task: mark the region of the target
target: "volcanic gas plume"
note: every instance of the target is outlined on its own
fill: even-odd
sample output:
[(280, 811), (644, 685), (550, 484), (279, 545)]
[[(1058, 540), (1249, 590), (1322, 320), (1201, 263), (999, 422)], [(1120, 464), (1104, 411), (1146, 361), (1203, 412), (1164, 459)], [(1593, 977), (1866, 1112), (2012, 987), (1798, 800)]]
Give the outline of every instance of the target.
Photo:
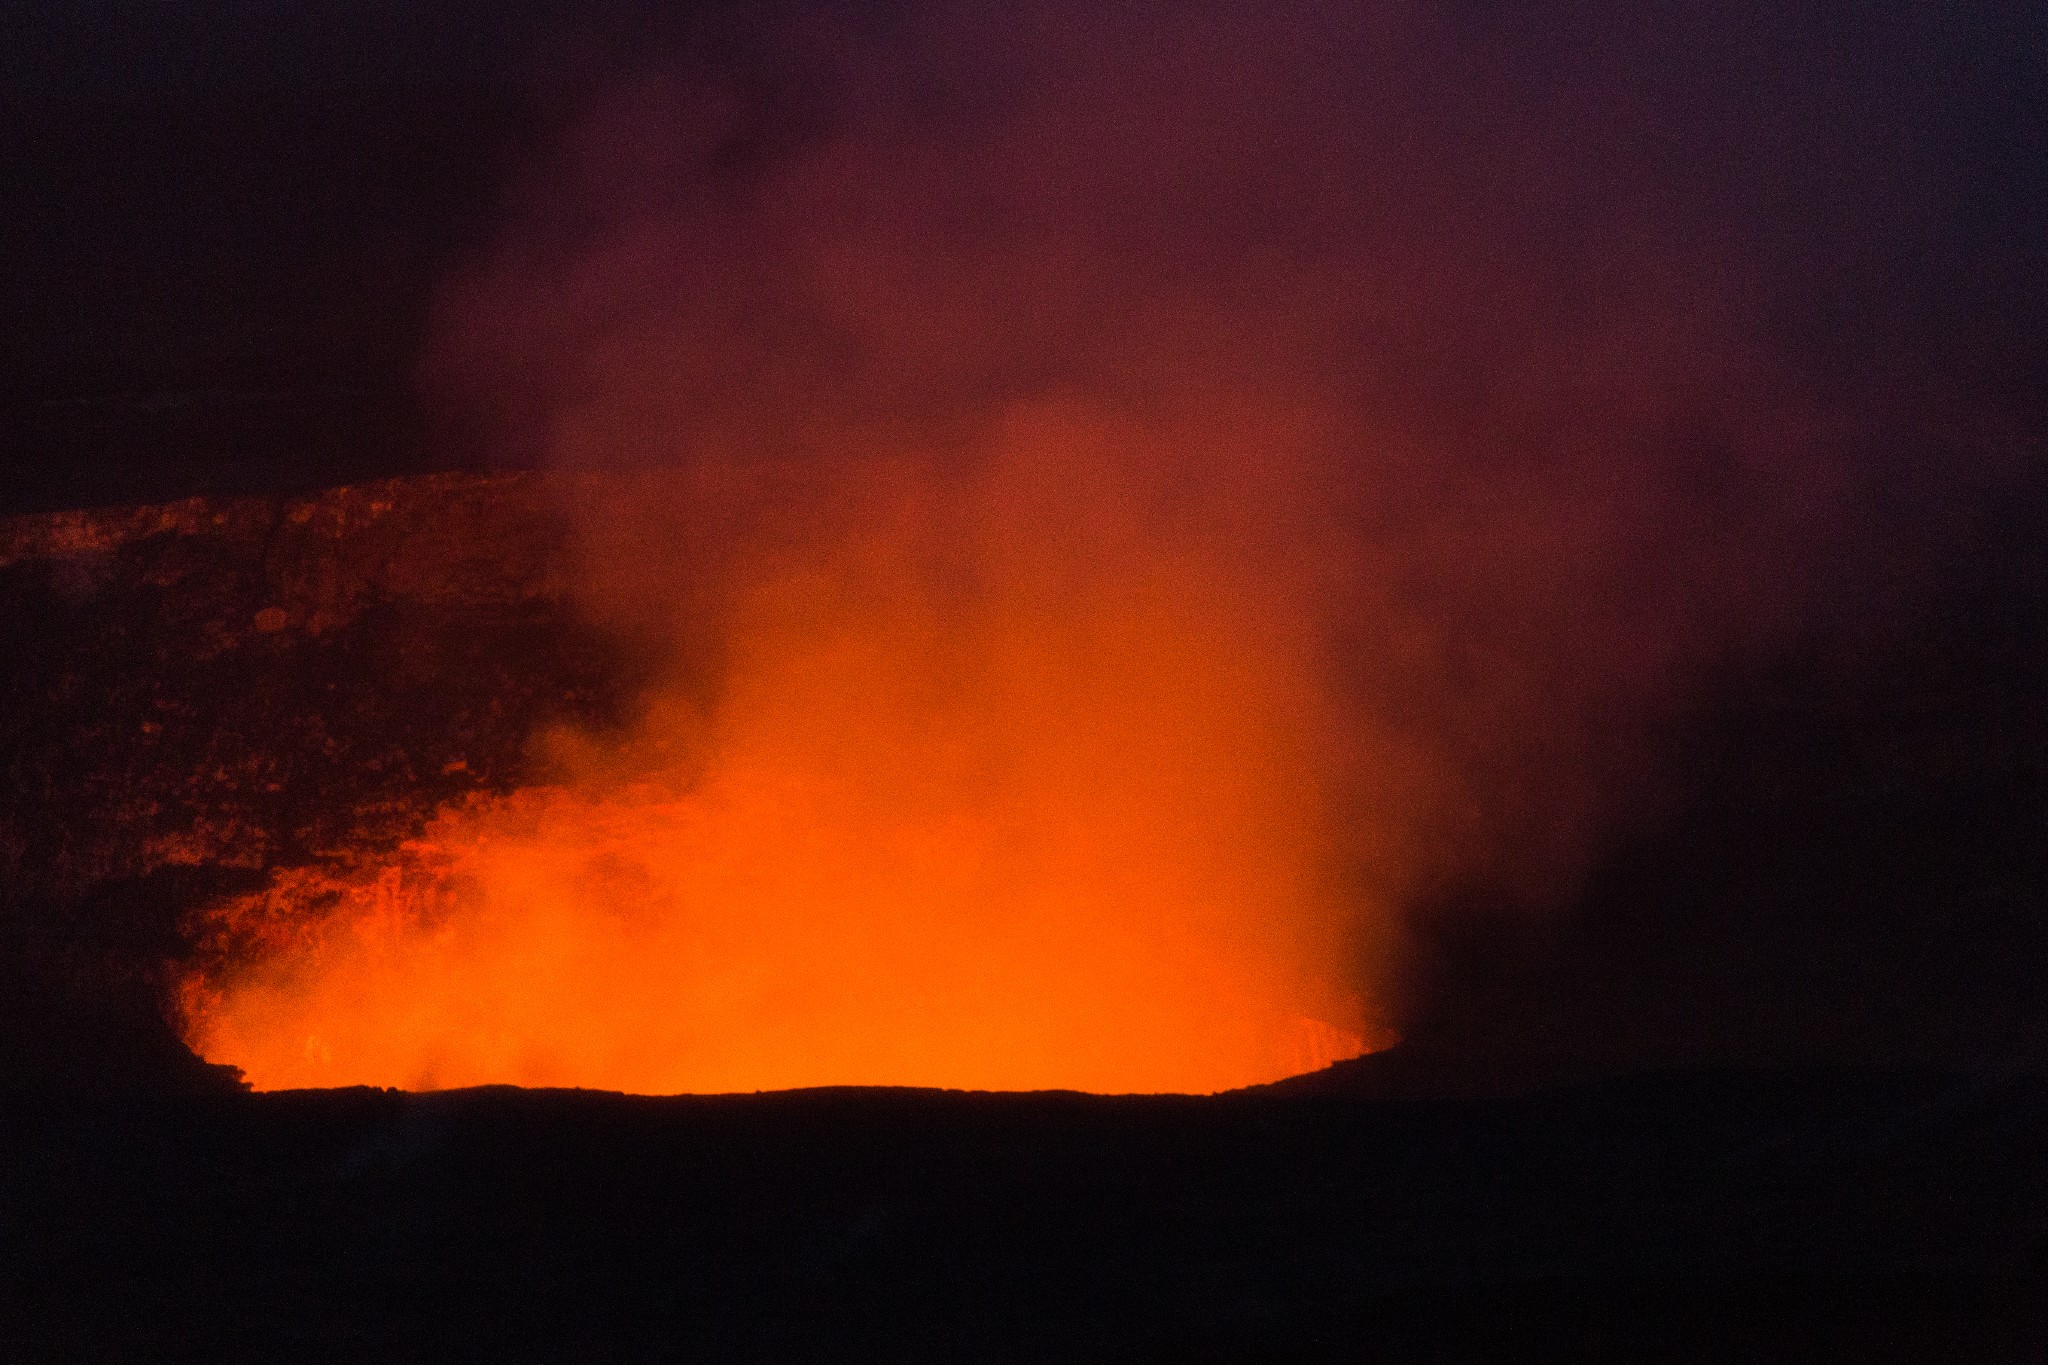
[(299, 874), (221, 912), (220, 931), (253, 939), (255, 958), (189, 997), (197, 1046), (267, 1086), (376, 1082), (418, 1087), (500, 1081), (682, 1092), (857, 1082), (1105, 1090), (1210, 1090), (1295, 1073), (1362, 1050), (1365, 1019), (1350, 992), (1350, 912), (1326, 858), (1337, 747), (1329, 700), (1314, 670), (1315, 631), (1285, 570), (1248, 563), (1203, 496), (1182, 506), (1129, 462), (1145, 438), (1072, 412), (1021, 413), (970, 470), (946, 472), (917, 459), (856, 461), (832, 477), (833, 516), (796, 546), (741, 549), (724, 681), (708, 712), (676, 696), (657, 701), (625, 741), (567, 746), (564, 782), (445, 811), (395, 861), (348, 875)]
[(356, 849), (213, 911), (183, 999), (193, 1047), (263, 1086), (515, 1082), (679, 1092), (840, 1083), (1208, 1091), (1308, 1069), (1388, 1037), (1405, 913), (1424, 889), (1473, 869), (1535, 887), (1569, 877), (1655, 720), (1696, 663), (1780, 634), (1838, 577), (1861, 484), (1851, 453), (1883, 404), (1798, 394), (1754, 319), (1780, 278), (1757, 264), (1747, 168), (1789, 157), (1810, 128), (1796, 107), (1757, 126), (1674, 115), (1668, 92), (1629, 84), (1626, 49), (1557, 51), (1401, 6), (935, 7), (871, 28), (809, 10), (597, 86), (551, 155), (514, 186), (499, 245), (446, 286), (424, 376), (511, 456), (549, 463), (577, 532), (582, 607), (667, 662), (638, 722), (621, 735), (549, 735), (550, 783), (445, 809), (397, 853)]

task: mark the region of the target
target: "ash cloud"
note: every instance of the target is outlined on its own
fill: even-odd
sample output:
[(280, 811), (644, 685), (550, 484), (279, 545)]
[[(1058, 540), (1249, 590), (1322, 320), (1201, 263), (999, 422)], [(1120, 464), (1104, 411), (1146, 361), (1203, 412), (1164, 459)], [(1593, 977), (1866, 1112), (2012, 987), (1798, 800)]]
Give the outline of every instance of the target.
[[(872, 19), (814, 7), (718, 21), (590, 81), (568, 133), (512, 190), (499, 244), (444, 288), (424, 380), (513, 459), (615, 478), (565, 480), (592, 612), (671, 651), (670, 685), (637, 740), (578, 748), (572, 775), (634, 767), (636, 745), (716, 771), (768, 689), (800, 680), (880, 710), (882, 742), (923, 734), (916, 707), (948, 707), (958, 747), (1027, 764), (1046, 755), (1005, 745), (1038, 705), (949, 696), (1064, 603), (1090, 622), (1042, 656), (1057, 696), (1127, 722), (1154, 696), (1219, 758), (1176, 771), (1189, 785), (1257, 772), (1250, 807), (1153, 799), (1149, 816), (1212, 835), (1289, 783), (1310, 791), (1290, 837), (1259, 851), (1317, 886), (1310, 940), (1370, 997), (1397, 971), (1404, 915), (1439, 885), (1484, 876), (1552, 900), (1642, 785), (1659, 724), (1709, 667), (1815, 632), (1858, 632), (1896, 608), (1972, 506), (2036, 468), (2041, 344), (2018, 321), (2043, 292), (2027, 134), (2042, 124), (2017, 75), (2037, 24), (1999, 11), (1943, 18), (1848, 7), (1789, 19), (1728, 6), (1643, 18), (1634, 7), (1389, 5), (915, 5)], [(1151, 646), (1196, 668), (1241, 656), (1250, 680), (1231, 702), (1196, 701), (1173, 670), (1121, 667)], [(833, 666), (805, 675), (806, 631), (851, 643)], [(1063, 789), (1016, 778), (1049, 811)]]

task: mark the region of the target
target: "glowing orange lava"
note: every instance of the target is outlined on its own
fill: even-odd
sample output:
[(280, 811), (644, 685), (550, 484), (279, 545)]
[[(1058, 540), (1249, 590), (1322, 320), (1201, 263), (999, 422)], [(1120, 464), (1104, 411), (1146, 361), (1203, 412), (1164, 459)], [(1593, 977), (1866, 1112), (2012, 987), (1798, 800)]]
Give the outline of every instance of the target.
[(1057, 847), (1025, 847), (972, 818), (938, 813), (890, 828), (848, 827), (828, 817), (840, 794), (802, 780), (736, 776), (719, 791), (679, 797), (635, 787), (595, 799), (552, 788), (454, 811), (381, 873), (351, 882), (301, 875), (234, 909), (243, 918), (270, 913), (270, 954), (219, 985), (191, 987), (193, 1041), (206, 1056), (240, 1065), (259, 1089), (365, 1083), (427, 1088), (494, 1082), (592, 1086), (650, 1093), (731, 1091), (840, 1083), (1203, 1092), (1295, 1074), (1364, 1050), (1358, 1037), (1279, 1007), (1272, 989), (1284, 969), (1267, 945), (1234, 941), (1226, 925), (1198, 924), (1143, 867), (1111, 868), (1116, 853), (1077, 829)]
[(1365, 1051), (1342, 908), (1326, 869), (1324, 704), (1288, 613), (1200, 537), (1165, 536), (1098, 496), (1077, 525), (1070, 480), (1034, 461), (1023, 484), (1000, 473), (945, 509), (920, 500), (863, 515), (863, 530), (754, 577), (733, 613), (730, 676), (712, 712), (661, 701), (624, 743), (582, 746), (563, 782), (447, 808), (395, 858), (281, 875), (267, 891), (217, 908), (210, 923), (223, 964), (184, 983), (187, 1038), (208, 1059), (240, 1066), (258, 1089), (364, 1083), (423, 1088), (502, 1082), (671, 1093), (851, 1084), (1204, 1092), (1275, 1079)]

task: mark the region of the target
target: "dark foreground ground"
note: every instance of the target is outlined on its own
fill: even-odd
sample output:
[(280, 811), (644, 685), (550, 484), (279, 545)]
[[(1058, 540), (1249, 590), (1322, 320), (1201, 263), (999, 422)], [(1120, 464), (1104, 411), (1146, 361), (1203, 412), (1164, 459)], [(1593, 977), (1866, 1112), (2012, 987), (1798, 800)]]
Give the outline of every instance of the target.
[(2009, 1075), (1704, 1071), (1649, 1075), (1507, 1101), (1401, 1105), (1281, 1091), (1198, 1099), (843, 1090), (675, 1100), (498, 1089), (419, 1095), (364, 1090), (8, 1107), (0, 1175), (0, 1310), (12, 1359), (522, 1359), (1373, 1360), (2039, 1360), (2048, 1349), (2048, 1081)]

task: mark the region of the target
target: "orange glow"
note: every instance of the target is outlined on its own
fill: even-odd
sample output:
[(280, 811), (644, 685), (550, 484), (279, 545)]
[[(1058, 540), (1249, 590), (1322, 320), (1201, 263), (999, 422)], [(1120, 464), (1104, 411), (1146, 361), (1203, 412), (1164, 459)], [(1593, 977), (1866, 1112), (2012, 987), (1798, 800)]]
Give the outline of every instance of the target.
[(849, 1084), (1204, 1092), (1271, 1080), (1364, 1052), (1372, 1025), (1351, 993), (1350, 919), (1326, 862), (1331, 784), (1327, 716), (1300, 610), (1210, 522), (1165, 512), (1101, 434), (1056, 421), (1028, 427), (971, 478), (869, 462), (844, 473), (833, 494), (850, 528), (748, 559), (726, 621), (728, 664), (717, 704), (707, 710), (664, 694), (623, 742), (556, 736), (563, 781), (447, 808), (394, 857), (284, 873), (264, 892), (216, 908), (208, 924), (221, 966), (184, 982), (188, 1041), (208, 1059), (240, 1066), (258, 1089), (363, 1083), (425, 1088), (504, 1082), (670, 1093)]

